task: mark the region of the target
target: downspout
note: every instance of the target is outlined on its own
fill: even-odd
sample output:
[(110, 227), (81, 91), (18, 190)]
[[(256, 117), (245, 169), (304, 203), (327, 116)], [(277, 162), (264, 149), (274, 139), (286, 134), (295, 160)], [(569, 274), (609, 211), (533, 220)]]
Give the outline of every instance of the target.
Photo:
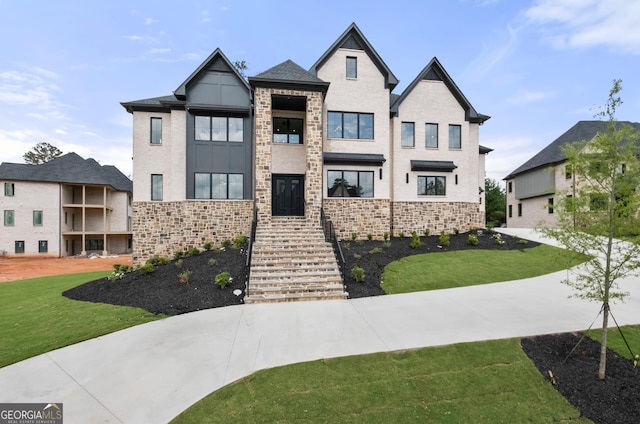
[(59, 227), (58, 236), (58, 242), (59, 246), (58, 251), (58, 258), (62, 257), (62, 246), (63, 242), (62, 227), (62, 221), (64, 213), (62, 201), (62, 183), (58, 183), (59, 187), (59, 216), (58, 223)]

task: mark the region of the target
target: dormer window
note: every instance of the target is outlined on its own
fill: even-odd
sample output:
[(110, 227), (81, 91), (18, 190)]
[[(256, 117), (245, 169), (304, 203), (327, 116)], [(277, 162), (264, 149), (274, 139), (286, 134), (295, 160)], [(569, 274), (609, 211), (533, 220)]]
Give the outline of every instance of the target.
[(349, 79), (356, 79), (357, 77), (357, 58), (348, 56), (347, 58), (346, 56), (346, 77)]

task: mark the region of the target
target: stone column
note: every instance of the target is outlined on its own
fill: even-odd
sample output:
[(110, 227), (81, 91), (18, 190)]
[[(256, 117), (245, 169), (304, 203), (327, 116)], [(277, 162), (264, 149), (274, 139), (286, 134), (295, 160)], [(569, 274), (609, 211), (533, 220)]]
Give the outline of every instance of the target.
[(272, 121), (271, 98), (272, 90), (265, 88), (257, 87), (255, 91), (255, 172), (255, 203), (258, 210), (258, 221), (262, 224), (267, 224), (271, 222), (272, 208), (272, 162), (271, 158), (272, 134)]

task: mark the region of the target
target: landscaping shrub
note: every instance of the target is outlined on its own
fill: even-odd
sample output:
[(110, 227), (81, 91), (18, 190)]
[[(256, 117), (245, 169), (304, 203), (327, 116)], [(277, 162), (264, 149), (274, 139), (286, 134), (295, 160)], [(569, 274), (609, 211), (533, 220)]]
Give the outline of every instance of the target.
[(180, 251), (176, 251), (173, 256), (174, 260), (177, 260), (183, 257), (185, 253), (184, 251), (178, 250)]
[(388, 232), (384, 232), (383, 237), (383, 238), (385, 242), (389, 240), (389, 234)]
[(242, 236), (238, 236), (233, 240), (232, 245), (233, 248), (238, 249), (245, 245), (247, 243), (248, 237), (243, 235)]
[(459, 230), (458, 228), (454, 228), (453, 230), (455, 235), (458, 235), (460, 231)]
[(229, 273), (225, 271), (216, 275), (215, 280), (215, 284), (216, 284), (221, 288), (225, 289), (224, 288), (231, 283), (232, 279)]
[(224, 240), (222, 243), (222, 247), (225, 248), (230, 248), (232, 245), (232, 241), (230, 240)]
[(192, 247), (188, 249), (186, 253), (187, 256), (192, 256), (192, 257), (200, 255), (201, 252), (199, 248), (195, 247)]
[(364, 282), (365, 280), (365, 273), (364, 269), (358, 266), (354, 266), (351, 270), (351, 275), (353, 279), (357, 282)]
[(400, 238), (404, 238), (405, 237), (405, 233), (401, 231), (400, 233), (399, 231), (399, 236)]
[(373, 238), (373, 235), (370, 233), (367, 234), (367, 238), (370, 242)]
[(372, 249), (367, 253), (372, 254), (378, 253), (382, 252), (382, 248), (378, 247), (376, 247)]
[(182, 259), (178, 259), (175, 263), (176, 268), (182, 268), (183, 264), (183, 260)]
[(356, 232), (352, 232), (354, 233), (351, 233), (351, 240), (354, 241), (357, 239), (357, 235), (358, 236)]
[(185, 270), (178, 274), (178, 278), (180, 283), (189, 285), (189, 282), (190, 278), (192, 274), (192, 271), (188, 270)]
[(423, 233), (427, 238), (430, 234), (430, 230), (427, 228), (426, 227), (423, 231)]
[(217, 264), (217, 260), (214, 258), (212, 258), (208, 260), (208, 264), (211, 266), (215, 266)]
[(353, 255), (355, 259), (361, 259), (362, 256), (360, 254), (356, 253), (353, 254), (355, 255)]
[(160, 265), (166, 265), (170, 263), (170, 262), (169, 258), (162, 256), (157, 258), (157, 264)]
[(154, 271), (154, 267), (153, 264), (149, 263), (145, 263), (137, 268), (137, 270), (145, 274), (149, 274), (153, 272)]
[(477, 235), (473, 234), (469, 234), (468, 237), (468, 244), (470, 245), (477, 246), (478, 244), (478, 239)]
[(204, 242), (203, 248), (207, 251), (211, 251), (213, 248), (213, 244), (210, 242), (206, 242), (205, 244)]
[(412, 234), (412, 239), (410, 244), (410, 248), (415, 249), (422, 245), (422, 243), (416, 231), (413, 231)]
[(113, 281), (120, 280), (124, 278), (125, 274), (132, 271), (131, 267), (127, 265), (117, 264), (113, 264), (114, 270), (107, 278), (109, 281)]
[(158, 259), (157, 255), (146, 260), (145, 264), (157, 265), (158, 261)]
[(450, 246), (450, 236), (443, 231), (442, 231), (439, 237), (439, 243), (442, 247), (446, 249), (447, 248)]

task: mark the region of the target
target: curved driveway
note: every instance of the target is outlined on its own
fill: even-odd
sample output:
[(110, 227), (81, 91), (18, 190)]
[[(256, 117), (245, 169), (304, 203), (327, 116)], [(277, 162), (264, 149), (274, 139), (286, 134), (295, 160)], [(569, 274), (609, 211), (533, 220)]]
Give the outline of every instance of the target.
[[(258, 370), (287, 364), (324, 358), (465, 342), (580, 330), (588, 327), (599, 312), (599, 305), (568, 297), (572, 291), (558, 282), (567, 276), (568, 270), (530, 279), (444, 290), (339, 301), (332, 301), (247, 305), (213, 309), (181, 315), (134, 327), (44, 354), (0, 369), (0, 402), (64, 403), (64, 423), (165, 423), (209, 393)], [(640, 324), (640, 279), (629, 279), (622, 284), (631, 294), (625, 303), (612, 306), (619, 325)], [(518, 235), (532, 239), (538, 238), (536, 234), (518, 229)]]

